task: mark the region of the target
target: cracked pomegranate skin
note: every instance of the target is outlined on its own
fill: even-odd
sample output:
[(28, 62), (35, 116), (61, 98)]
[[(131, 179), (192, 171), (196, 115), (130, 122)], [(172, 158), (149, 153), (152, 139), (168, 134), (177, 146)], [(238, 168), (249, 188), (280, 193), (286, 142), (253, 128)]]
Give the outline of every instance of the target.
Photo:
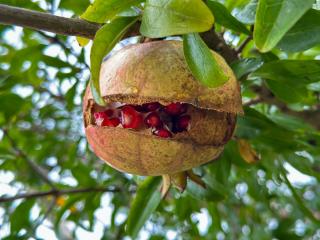
[(100, 82), (101, 94), (108, 103), (117, 102), (141, 105), (156, 102), (166, 106), (174, 102), (188, 103), (190, 107), (188, 113), (191, 117), (188, 131), (179, 132), (168, 138), (162, 138), (145, 131), (141, 131), (119, 127), (101, 127), (94, 124), (93, 116), (97, 106), (94, 102), (88, 86), (84, 98), (83, 107), (86, 137), (96, 155), (114, 168), (124, 172), (140, 175), (155, 175), (172, 174), (193, 168), (218, 158), (222, 151), (224, 146), (231, 137), (235, 127), (237, 114), (242, 113), (241, 97), (238, 83), (232, 71), (222, 57), (213, 51), (213, 55), (230, 80), (218, 88), (208, 88), (204, 86), (193, 77), (184, 59), (182, 41), (159, 41), (127, 46), (117, 52), (101, 65)]

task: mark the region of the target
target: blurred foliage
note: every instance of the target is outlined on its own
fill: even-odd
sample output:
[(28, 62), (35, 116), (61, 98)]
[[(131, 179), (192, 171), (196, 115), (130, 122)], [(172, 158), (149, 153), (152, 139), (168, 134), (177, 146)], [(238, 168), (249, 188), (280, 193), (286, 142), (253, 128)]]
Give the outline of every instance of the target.
[[(254, 23), (258, 0), (216, 1), (211, 0), (207, 2), (216, 20), (214, 28), (235, 50), (241, 46), (241, 59), (230, 64), (241, 82), (245, 114), (238, 117), (238, 123), (234, 140), (228, 143), (223, 154), (218, 160), (195, 169), (196, 173), (202, 176), (207, 185), (205, 190), (191, 183), (183, 194), (172, 188), (167, 198), (159, 203), (159, 179), (144, 178), (118, 172), (100, 161), (90, 150), (84, 135), (82, 120), (81, 99), (90, 76), (89, 65), (89, 47), (80, 48), (74, 38), (9, 26), (0, 26), (0, 127), (0, 198), (25, 193), (64, 191), (62, 195), (48, 194), (41, 197), (22, 199), (0, 203), (0, 239), (50, 239), (43, 234), (44, 227), (59, 239), (82, 239), (91, 232), (95, 233), (90, 239), (123, 239), (128, 233), (136, 236), (143, 225), (139, 239), (320, 239), (320, 147), (320, 131), (298, 115), (303, 111), (319, 111), (319, 96), (320, 92), (319, 71), (320, 44), (318, 27), (319, 9), (308, 9), (308, 0), (300, 10), (298, 5), (289, 5), (297, 12), (294, 23), (288, 14), (279, 12), (277, 6), (272, 5), (276, 1), (260, 0), (259, 24), (253, 40), (247, 36)], [(68, 16), (79, 16), (87, 9), (90, 0), (22, 0), (0, 0), (0, 3)], [(171, 15), (164, 9), (153, 8), (149, 5), (148, 19), (154, 20), (153, 12), (162, 11), (173, 19), (161, 18), (167, 28), (161, 31), (172, 34), (172, 30), (185, 32), (185, 28), (176, 30), (178, 18), (190, 14), (179, 1), (170, 1), (173, 6), (178, 6), (177, 14)], [(132, 16), (138, 13), (123, 12), (127, 6), (136, 5), (143, 1), (123, 1), (119, 8), (111, 9), (112, 17), (117, 15)], [(247, 151), (256, 153), (261, 159), (254, 163), (247, 161), (236, 140), (244, 140)], [(262, 15), (269, 13), (270, 24), (276, 19), (286, 27), (273, 34), (272, 25), (264, 28)], [(262, 98), (254, 91), (257, 87), (268, 89), (272, 92), (271, 101)], [(107, 15), (95, 16), (94, 5), (87, 13), (90, 18), (109, 19)], [(260, 53), (253, 43), (257, 40), (262, 50), (271, 49), (269, 53)], [(262, 7), (267, 8), (271, 3), (271, 8), (262, 13)], [(153, 29), (147, 24), (146, 33)], [(289, 4), (289, 0), (281, 0), (285, 4)], [(191, 18), (194, 29), (198, 28)], [(127, 218), (129, 227), (127, 232), (126, 223)], [(112, 6), (117, 1), (109, 1)], [(302, 172), (304, 178), (298, 178)], [(133, 202), (135, 191), (137, 196)]]

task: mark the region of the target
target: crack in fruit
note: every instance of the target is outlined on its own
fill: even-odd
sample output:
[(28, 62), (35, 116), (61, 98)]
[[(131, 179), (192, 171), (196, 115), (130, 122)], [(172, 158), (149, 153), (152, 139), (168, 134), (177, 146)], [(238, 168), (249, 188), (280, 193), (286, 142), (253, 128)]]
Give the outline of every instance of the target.
[(175, 132), (176, 133), (187, 131), (190, 125), (191, 118), (190, 115), (184, 115), (188, 110), (188, 104), (178, 102), (169, 104), (164, 106), (157, 102), (152, 102), (148, 103), (145, 103), (141, 105), (136, 105), (128, 104), (124, 105), (119, 103), (113, 103), (106, 109), (95, 112), (93, 114), (95, 121), (95, 125), (103, 127), (114, 127), (121, 126), (124, 128), (139, 130), (151, 128), (151, 133), (156, 136), (163, 138), (171, 138)]

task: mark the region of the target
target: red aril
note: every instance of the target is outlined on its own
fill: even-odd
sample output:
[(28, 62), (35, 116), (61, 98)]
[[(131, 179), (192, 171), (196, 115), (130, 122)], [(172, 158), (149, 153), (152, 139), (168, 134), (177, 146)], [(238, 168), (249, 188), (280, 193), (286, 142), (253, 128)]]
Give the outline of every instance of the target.
[(127, 105), (123, 107), (122, 106), (121, 112), (120, 121), (123, 127), (125, 128), (129, 128), (136, 129), (140, 128), (143, 122), (142, 116), (140, 113), (136, 111), (134, 107)]
[(187, 110), (187, 104), (182, 104), (179, 102), (175, 102), (177, 103), (172, 103), (164, 107), (165, 112), (169, 114), (169, 115), (173, 115), (174, 116), (182, 114), (186, 112)]
[(145, 124), (149, 127), (155, 127), (157, 128), (162, 126), (162, 122), (159, 116), (156, 112), (153, 112), (149, 114), (145, 119)]
[(188, 115), (182, 115), (184, 116), (179, 116), (175, 121), (175, 127), (177, 132), (180, 132), (188, 130), (188, 129), (190, 122), (191, 117)]
[(108, 126), (116, 127), (120, 124), (120, 120), (117, 118), (112, 118), (108, 120), (109, 124)]
[(153, 132), (153, 134), (159, 137), (164, 138), (170, 138), (172, 137), (172, 133), (166, 129), (162, 128), (163, 129), (158, 129)]

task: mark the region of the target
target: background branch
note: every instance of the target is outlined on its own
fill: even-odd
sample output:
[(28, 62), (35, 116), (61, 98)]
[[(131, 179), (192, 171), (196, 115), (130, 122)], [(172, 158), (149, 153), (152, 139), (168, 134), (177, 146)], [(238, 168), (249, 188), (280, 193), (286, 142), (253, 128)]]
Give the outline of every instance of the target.
[(8, 132), (8, 130), (3, 128), (2, 130), (4, 135), (8, 140), (11, 146), (15, 153), (18, 157), (22, 157), (27, 163), (34, 172), (45, 182), (53, 189), (56, 189), (53, 183), (48, 177), (46, 172), (30, 159), (29, 158), (25, 152), (20, 149), (16, 143), (11, 137)]
[[(253, 86), (252, 89), (255, 93), (259, 95), (260, 100), (255, 103), (260, 103), (260, 102), (268, 104), (273, 105), (279, 108), (280, 111), (288, 115), (302, 119), (303, 119), (318, 130), (320, 130), (320, 104), (315, 105), (312, 109), (301, 111), (295, 111), (291, 109), (283, 102), (277, 99), (274, 95), (267, 87), (263, 85), (264, 86)], [(253, 104), (249, 104), (251, 105), (255, 104), (254, 102)]]
[(77, 19), (61, 17), (46, 13), (20, 8), (0, 4), (0, 23), (11, 25), (15, 25), (34, 29), (38, 30), (47, 31), (59, 34), (71, 36), (78, 36), (93, 39), (97, 30), (100, 28), (101, 24), (92, 23), (81, 19)]
[(98, 187), (87, 187), (89, 188), (69, 189), (62, 189), (60, 190), (56, 189), (48, 191), (39, 192), (31, 193), (20, 194), (10, 197), (1, 197), (0, 199), (0, 203), (13, 201), (15, 200), (22, 199), (26, 199), (39, 198), (49, 196), (55, 196), (55, 197), (63, 195), (67, 195), (84, 193), (105, 192), (112, 192), (112, 193), (116, 192), (120, 192), (121, 190), (122, 189), (118, 188)]

